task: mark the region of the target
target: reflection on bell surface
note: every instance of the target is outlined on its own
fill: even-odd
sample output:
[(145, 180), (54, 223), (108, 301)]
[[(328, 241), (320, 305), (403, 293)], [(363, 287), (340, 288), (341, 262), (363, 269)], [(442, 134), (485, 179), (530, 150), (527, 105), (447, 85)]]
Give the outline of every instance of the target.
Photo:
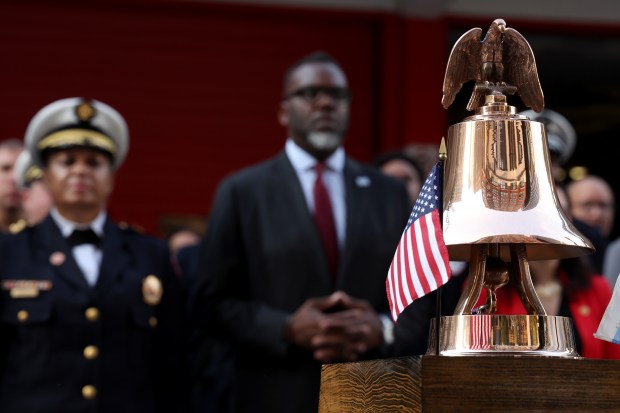
[[(517, 113), (516, 108), (507, 104), (507, 95), (518, 93), (526, 105), (539, 112), (544, 108), (544, 101), (533, 54), (526, 40), (501, 19), (495, 19), (483, 40), (479, 28), (472, 29), (458, 39), (450, 55), (444, 81), (442, 104), (447, 109), (465, 81), (477, 81), (467, 109), (476, 113), (449, 128), (447, 138), (447, 159), (444, 166), (443, 235), (451, 260), (471, 262), (468, 280), (453, 316), (433, 320), (427, 353), (451, 356), (512, 354), (544, 356), (579, 357), (575, 345), (571, 318), (547, 316), (533, 286), (528, 261), (574, 257), (594, 252), (591, 243), (573, 225), (562, 209), (556, 195), (544, 125)], [(496, 290), (509, 283), (517, 290), (528, 315), (496, 315)], [(488, 293), (485, 305), (475, 307), (483, 289)]]
[[(571, 320), (565, 317), (536, 316), (528, 315), (466, 315), (460, 316), (442, 317), (442, 322), (440, 336), (440, 354), (446, 356), (506, 355), (511, 354), (534, 356), (579, 357), (575, 345)], [(430, 329), (429, 354), (435, 354), (430, 350), (436, 347), (435, 340), (437, 336), (435, 319)]]
[(543, 125), (516, 114), (516, 108), (505, 103), (505, 96), (490, 96), (486, 105), (477, 109), (477, 114), (449, 127), (447, 139), (447, 159), (445, 165), (443, 234), (451, 259), (468, 261), (471, 256), (472, 246), (478, 244), (500, 244), (500, 258), (510, 261), (508, 244), (526, 244), (527, 258), (531, 260), (573, 257), (594, 252), (589, 240), (578, 232), (564, 213), (555, 193), (555, 186), (551, 172), (545, 129)]

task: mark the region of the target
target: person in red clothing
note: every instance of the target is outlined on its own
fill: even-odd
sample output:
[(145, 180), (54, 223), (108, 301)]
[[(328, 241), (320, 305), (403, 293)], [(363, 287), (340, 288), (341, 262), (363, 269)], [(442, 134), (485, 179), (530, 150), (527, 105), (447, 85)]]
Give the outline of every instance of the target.
[[(596, 331), (612, 295), (611, 289), (605, 278), (593, 273), (588, 270), (589, 263), (585, 257), (561, 259), (530, 262), (530, 270), (537, 294), (548, 316), (560, 316), (569, 317), (573, 320), (577, 352), (581, 357), (603, 359), (620, 359), (620, 346), (594, 337)], [(497, 290), (497, 314), (508, 314), (525, 315), (526, 311), (515, 288), (509, 284)], [(483, 305), (487, 295), (483, 292), (477, 305)]]
[[(533, 261), (529, 262), (531, 276), (538, 296), (548, 316), (562, 316), (572, 318), (574, 324), (576, 347), (580, 356), (588, 358), (607, 359), (620, 359), (620, 346), (594, 337), (596, 331), (612, 295), (612, 290), (605, 278), (595, 272), (591, 263), (586, 256), (573, 258)], [(523, 315), (527, 314), (515, 287), (511, 283), (497, 290), (497, 309), (496, 314), (517, 315)], [(568, 207), (568, 199), (563, 189), (559, 186), (556, 190), (559, 200), (565, 211), (571, 211)], [(483, 305), (486, 299), (486, 293), (483, 291), (477, 305)]]

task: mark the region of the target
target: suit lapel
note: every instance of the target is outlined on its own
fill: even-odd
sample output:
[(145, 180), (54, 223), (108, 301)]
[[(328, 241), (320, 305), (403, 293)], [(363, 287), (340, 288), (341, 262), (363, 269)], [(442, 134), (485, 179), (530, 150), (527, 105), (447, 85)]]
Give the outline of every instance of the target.
[(129, 259), (121, 231), (110, 219), (107, 219), (104, 228), (104, 233), (102, 245), (102, 263), (100, 268), (98, 281), (95, 287), (98, 293), (104, 293), (111, 288), (111, 287), (122, 273), (122, 269), (127, 267)]
[(372, 183), (369, 177), (365, 175), (357, 163), (347, 158), (345, 162), (344, 175), (346, 198), (346, 227), (345, 246), (341, 256), (340, 262), (339, 275), (337, 279), (337, 285), (341, 285), (344, 281), (344, 274), (348, 274), (351, 260), (355, 259), (355, 251), (357, 251), (357, 241), (359, 238), (358, 230), (365, 225), (364, 220), (368, 213), (366, 211), (366, 198), (368, 189)]
[[(314, 228), (314, 221), (308, 209), (307, 203), (296, 172), (285, 154), (283, 153), (276, 160), (275, 165), (272, 171), (274, 182), (276, 182), (276, 187), (272, 189), (278, 191), (286, 198), (286, 203), (285, 207), (293, 213), (292, 221), (303, 224), (308, 230), (307, 226)], [(318, 232), (317, 234), (317, 242), (318, 240)]]
[(285, 153), (283, 152), (276, 158), (272, 172), (272, 180), (275, 184), (271, 190), (280, 192), (285, 202), (278, 203), (282, 208), (286, 209), (279, 215), (283, 217), (290, 217), (290, 221), (287, 225), (294, 225), (298, 227), (300, 232), (306, 239), (305, 243), (310, 251), (316, 251), (317, 259), (307, 265), (317, 266), (316, 272), (327, 286), (331, 285), (331, 278), (327, 261), (314, 220), (310, 212), (296, 172)]
[(69, 245), (62, 235), (59, 229), (49, 214), (48, 217), (36, 228), (37, 234), (34, 239), (41, 239), (41, 244), (37, 247), (39, 256), (42, 262), (49, 262), (58, 276), (80, 289), (92, 293), (92, 291), (74, 258)]

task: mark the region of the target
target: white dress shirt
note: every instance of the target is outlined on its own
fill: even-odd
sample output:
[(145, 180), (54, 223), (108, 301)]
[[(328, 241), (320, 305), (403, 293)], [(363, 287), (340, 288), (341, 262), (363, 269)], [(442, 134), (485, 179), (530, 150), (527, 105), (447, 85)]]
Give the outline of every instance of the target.
[[(72, 247), (72, 253), (78, 265), (82, 271), (88, 284), (92, 287), (96, 285), (99, 275), (99, 271), (102, 259), (102, 250), (93, 244), (83, 244)], [(91, 228), (99, 237), (103, 237), (103, 228), (106, 217), (106, 213), (102, 211), (90, 224), (79, 224), (65, 218), (58, 212), (56, 208), (52, 208), (50, 214), (58, 226), (64, 238), (68, 238), (76, 228), (81, 230)]]

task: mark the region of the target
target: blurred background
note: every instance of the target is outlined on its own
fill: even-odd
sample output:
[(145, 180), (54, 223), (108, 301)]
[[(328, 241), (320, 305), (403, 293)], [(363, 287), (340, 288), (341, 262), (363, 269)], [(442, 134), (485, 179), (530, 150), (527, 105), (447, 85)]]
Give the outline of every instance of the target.
[[(613, 0), (529, 0), (510, 2), (462, 0), (234, 0), (223, 1), (145, 0), (36, 1), (32, 0), (0, 0), (0, 114), (0, 139), (23, 136), (30, 118), (44, 105), (61, 97), (80, 96), (95, 98), (114, 106), (125, 116), (130, 128), (130, 152), (117, 177), (117, 186), (108, 211), (115, 219), (136, 225), (148, 233), (161, 236), (168, 226), (186, 222), (201, 222), (208, 214), (215, 187), (225, 175), (279, 152), (286, 136), (276, 119), (284, 70), (298, 58), (319, 48), (339, 59), (348, 74), (353, 95), (351, 125), (345, 146), (350, 155), (368, 163), (382, 151), (419, 145), (437, 145), (449, 126), (470, 115), (464, 108), (471, 93), (464, 87), (448, 111), (441, 106), (443, 75), (451, 48), (460, 35), (476, 26), (485, 32), (495, 18), (502, 18), (528, 40), (535, 54), (546, 107), (564, 114), (578, 131), (577, 149), (567, 166), (582, 165), (607, 179), (620, 196), (612, 146), (620, 131), (620, 3)], [(520, 111), (526, 109), (517, 97), (508, 99)]]

